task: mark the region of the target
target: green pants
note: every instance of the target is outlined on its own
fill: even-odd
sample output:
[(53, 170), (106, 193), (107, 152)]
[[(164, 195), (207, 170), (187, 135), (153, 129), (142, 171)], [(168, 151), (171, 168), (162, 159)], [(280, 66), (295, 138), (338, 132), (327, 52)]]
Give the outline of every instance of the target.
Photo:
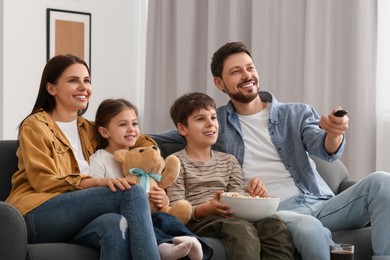
[(284, 223), (278, 216), (274, 215), (263, 219), (255, 223), (251, 223), (242, 219), (235, 217), (224, 218), (216, 215), (210, 215), (198, 221), (191, 221), (186, 225), (189, 229), (198, 235), (202, 236), (211, 237), (222, 239), (226, 250), (228, 260), (239, 260), (243, 259), (248, 260), (254, 259), (271, 260), (294, 259), (294, 246), (291, 238)]

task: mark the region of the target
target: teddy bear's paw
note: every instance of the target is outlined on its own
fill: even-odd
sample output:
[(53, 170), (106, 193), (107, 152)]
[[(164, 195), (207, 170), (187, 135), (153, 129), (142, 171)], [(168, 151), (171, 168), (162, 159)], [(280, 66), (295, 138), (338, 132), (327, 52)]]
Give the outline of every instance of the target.
[(171, 203), (170, 208), (166, 213), (170, 214), (178, 218), (180, 222), (181, 222), (184, 224), (188, 223), (191, 217), (192, 209), (191, 203), (185, 200), (180, 200), (173, 203)]

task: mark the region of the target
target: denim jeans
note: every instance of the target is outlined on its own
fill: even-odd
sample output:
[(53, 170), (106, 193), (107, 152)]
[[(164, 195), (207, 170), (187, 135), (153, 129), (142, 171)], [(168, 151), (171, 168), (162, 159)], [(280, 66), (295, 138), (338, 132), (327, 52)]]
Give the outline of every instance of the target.
[(345, 191), (334, 197), (328, 200), (321, 200), (313, 197), (302, 195), (294, 197), (280, 203), (277, 214), (285, 221), (289, 231), (293, 238), (295, 246), (300, 253), (303, 259), (329, 260), (329, 245), (332, 243), (330, 231), (334, 231), (359, 228), (363, 227), (370, 222), (372, 232), (373, 260), (390, 260), (390, 193), (389, 189), (390, 185), (390, 174), (382, 172), (375, 172), (365, 178)]
[(129, 190), (112, 192), (108, 187), (100, 187), (87, 189), (60, 194), (39, 206), (25, 215), (29, 243), (70, 242), (95, 248), (100, 249), (100, 259), (106, 260), (125, 259), (143, 259), (156, 260), (160, 259), (152, 223), (148, 199), (143, 189), (136, 184)]
[(152, 219), (156, 236), (157, 242), (159, 244), (164, 243), (172, 243), (172, 238), (176, 236), (191, 236), (196, 237), (202, 246), (203, 254), (203, 260), (211, 259), (213, 253), (213, 249), (204, 238), (200, 237), (196, 235), (192, 232), (183, 224), (175, 217), (166, 213), (162, 212), (157, 212), (152, 215)]

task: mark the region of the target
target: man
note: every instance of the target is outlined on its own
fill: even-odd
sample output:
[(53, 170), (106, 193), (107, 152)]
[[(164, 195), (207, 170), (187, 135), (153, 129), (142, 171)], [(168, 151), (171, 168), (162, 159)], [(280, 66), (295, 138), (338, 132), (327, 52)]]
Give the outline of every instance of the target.
[[(284, 220), (293, 239), (295, 246), (303, 259), (329, 259), (329, 246), (332, 242), (330, 231), (362, 227), (371, 221), (374, 260), (390, 259), (390, 229), (389, 225), (390, 209), (385, 206), (390, 204), (390, 192), (386, 191), (390, 184), (390, 174), (382, 172), (374, 172), (346, 191), (336, 196), (332, 192), (316, 171), (315, 167), (308, 154), (330, 161), (336, 160), (341, 154), (345, 145), (344, 133), (348, 128), (348, 116), (338, 117), (332, 114), (341, 107), (335, 108), (330, 115), (320, 117), (312, 107), (299, 103), (279, 103), (269, 92), (259, 92), (259, 78), (249, 50), (241, 42), (232, 42), (224, 45), (213, 55), (211, 67), (215, 85), (230, 96), (230, 102), (225, 106), (219, 107), (217, 111), (219, 126), (219, 137), (213, 149), (234, 154), (243, 168), (244, 178), (248, 191), (255, 195), (267, 188), (272, 194), (281, 197), (278, 215)], [(168, 132), (153, 136), (157, 141), (172, 140), (177, 134)]]

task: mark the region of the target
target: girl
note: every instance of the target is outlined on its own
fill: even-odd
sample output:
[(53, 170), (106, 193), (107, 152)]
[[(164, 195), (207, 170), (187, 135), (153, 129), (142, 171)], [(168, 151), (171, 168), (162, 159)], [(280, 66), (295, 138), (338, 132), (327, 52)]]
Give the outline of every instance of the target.
[[(134, 147), (157, 145), (152, 138), (143, 135), (143, 139), (139, 138), (140, 132), (137, 115), (138, 113), (136, 107), (126, 100), (122, 99), (107, 99), (102, 102), (98, 108), (95, 118), (95, 131), (97, 132), (99, 143), (99, 149), (91, 157), (91, 166), (90, 173), (93, 177), (106, 178), (104, 177), (123, 178), (122, 170), (119, 162), (114, 159), (113, 153), (119, 149), (128, 149)], [(153, 219), (154, 227), (161, 259), (177, 259), (187, 256), (191, 259), (202, 259), (203, 255), (202, 246), (204, 251), (205, 259), (210, 258), (212, 250), (204, 239), (197, 238), (175, 217), (162, 212), (153, 213)], [(162, 207), (169, 203), (168, 197), (162, 188), (155, 186), (153, 190), (148, 193), (150, 201), (158, 207)]]

